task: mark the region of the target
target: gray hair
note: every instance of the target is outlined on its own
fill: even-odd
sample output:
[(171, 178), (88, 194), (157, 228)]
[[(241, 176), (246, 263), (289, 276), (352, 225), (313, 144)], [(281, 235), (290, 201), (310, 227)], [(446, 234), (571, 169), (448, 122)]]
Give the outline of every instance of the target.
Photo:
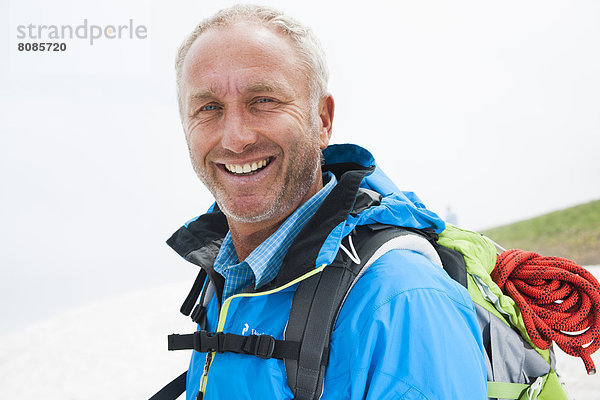
[(318, 39), (309, 27), (303, 25), (294, 19), (271, 7), (243, 4), (239, 4), (219, 11), (214, 15), (200, 22), (196, 27), (183, 41), (177, 53), (175, 65), (176, 73), (178, 98), (180, 109), (182, 105), (181, 92), (183, 62), (190, 48), (196, 39), (204, 32), (213, 27), (226, 27), (240, 21), (256, 21), (267, 27), (275, 29), (285, 36), (289, 37), (294, 45), (306, 72), (309, 85), (311, 100), (315, 102), (327, 94), (328, 72), (324, 51)]

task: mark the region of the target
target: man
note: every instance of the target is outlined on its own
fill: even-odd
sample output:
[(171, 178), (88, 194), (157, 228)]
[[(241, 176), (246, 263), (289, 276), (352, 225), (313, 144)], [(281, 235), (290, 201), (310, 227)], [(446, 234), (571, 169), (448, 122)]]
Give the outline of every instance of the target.
[[(283, 340), (297, 283), (326, 269), (341, 249), (360, 262), (351, 240), (343, 246), (342, 240), (360, 226), (376, 223), (442, 231), (445, 223), (421, 204), (414, 194), (399, 191), (376, 166), (370, 152), (353, 145), (329, 146), (335, 104), (327, 89), (327, 70), (320, 45), (310, 30), (275, 10), (254, 6), (233, 6), (202, 22), (181, 46), (176, 63), (180, 112), (194, 170), (216, 199), (216, 204), (204, 215), (189, 222), (169, 239), (169, 244), (182, 256), (206, 269), (216, 293), (209, 298), (204, 326), (207, 331), (244, 335), (268, 335)], [(352, 288), (339, 314), (330, 341), (328, 362), (322, 387), (321, 399), (486, 399), (486, 373), (479, 329), (469, 294), (424, 256), (409, 250), (391, 250), (377, 259)], [(187, 379), (187, 399), (293, 399), (284, 360), (232, 353), (193, 352)], [(377, 200), (368, 208), (356, 209), (357, 192), (376, 193)]]

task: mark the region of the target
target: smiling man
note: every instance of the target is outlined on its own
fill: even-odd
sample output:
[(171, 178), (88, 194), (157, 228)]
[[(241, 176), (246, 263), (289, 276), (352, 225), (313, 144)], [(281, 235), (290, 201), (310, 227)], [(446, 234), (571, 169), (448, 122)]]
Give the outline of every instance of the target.
[(311, 91), (306, 79), (307, 73), (291, 42), (272, 29), (253, 22), (240, 22), (224, 27), (214, 27), (203, 32), (189, 47), (182, 61), (180, 95), (182, 117), (194, 170), (212, 193), (228, 219), (231, 235), (238, 256), (242, 261), (255, 248), (275, 231), (285, 218), (322, 188), (320, 161), (320, 150), (328, 146), (333, 115), (333, 100), (329, 94), (321, 97)]
[[(372, 232), (394, 226), (441, 232), (445, 224), (412, 193), (399, 191), (376, 165), (369, 151), (354, 145), (329, 145), (335, 104), (327, 89), (328, 74), (322, 49), (311, 30), (274, 9), (255, 6), (233, 6), (200, 23), (180, 47), (176, 63), (180, 113), (194, 170), (216, 199), (209, 212), (185, 224), (167, 241), (179, 254), (202, 269), (182, 310), (188, 315), (202, 292), (191, 317), (200, 325), (197, 334), (170, 337), (170, 349), (194, 348), (186, 383), (187, 398), (222, 399), (484, 399), (486, 374), (481, 337), (469, 294), (438, 266), (434, 257), (409, 249), (389, 249), (368, 262), (362, 243)], [(351, 290), (325, 287), (331, 273), (353, 270)], [(337, 309), (329, 297), (339, 298)]]

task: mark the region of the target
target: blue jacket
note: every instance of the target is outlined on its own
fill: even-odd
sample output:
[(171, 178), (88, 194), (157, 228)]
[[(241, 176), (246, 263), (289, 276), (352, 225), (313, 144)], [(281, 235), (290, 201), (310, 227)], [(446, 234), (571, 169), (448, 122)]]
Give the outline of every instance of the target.
[[(486, 399), (486, 371), (481, 335), (472, 302), (466, 290), (421, 254), (407, 250), (392, 250), (381, 257), (368, 269), (351, 291), (340, 312), (331, 338), (329, 364), (326, 371), (322, 399), (378, 399), (479, 400)], [(294, 243), (290, 249), (280, 273), (271, 284), (257, 292), (244, 293), (225, 299), (212, 298), (207, 311), (207, 329), (244, 335), (267, 334), (279, 339), (283, 337), (297, 280), (319, 267), (331, 263), (338, 251), (342, 239), (357, 226), (378, 223), (423, 229), (428, 228), (441, 232), (445, 226), (438, 216), (427, 209), (413, 193), (400, 191), (375, 164), (373, 157), (363, 148), (352, 145), (333, 145), (324, 150), (325, 169), (331, 168), (338, 177), (338, 184), (320, 208), (329, 208), (326, 221), (307, 225), (296, 241), (308, 243), (314, 251), (310, 265), (293, 264), (296, 259), (307, 260), (306, 251), (300, 252), (303, 243)], [(275, 358), (264, 360), (253, 356), (230, 353), (214, 355), (204, 383), (205, 399), (290, 399), (294, 397), (287, 383), (284, 362)], [(167, 242), (182, 256), (204, 268), (210, 268), (209, 248), (216, 249), (228, 228), (221, 213), (212, 212), (187, 223)], [(366, 209), (357, 214), (346, 212), (339, 223), (336, 208), (343, 207), (341, 199), (349, 198), (349, 204), (353, 205), (357, 187), (352, 188), (351, 176), (358, 186), (373, 190), (383, 195), (380, 205)], [(187, 378), (187, 400), (195, 399), (199, 389), (207, 354), (193, 351)]]

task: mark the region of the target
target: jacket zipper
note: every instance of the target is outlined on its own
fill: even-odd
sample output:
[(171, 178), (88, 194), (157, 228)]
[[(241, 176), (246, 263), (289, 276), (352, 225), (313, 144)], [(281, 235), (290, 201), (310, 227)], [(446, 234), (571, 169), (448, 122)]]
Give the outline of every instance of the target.
[[(234, 298), (249, 297), (255, 297), (272, 294), (285, 289), (323, 271), (322, 270), (328, 265), (324, 264), (319, 267), (284, 285), (265, 292), (255, 293), (243, 293), (231, 296), (224, 301), (220, 310), (216, 332), (222, 332), (225, 324), (230, 303)], [(205, 398), (206, 394), (208, 375), (213, 359), (214, 361), (215, 352), (207, 354), (206, 360), (203, 371), (200, 384), (200, 392), (203, 393), (203, 398)]]
[(212, 352), (207, 354), (203, 371), (201, 378), (200, 387), (200, 392), (204, 394), (206, 390), (207, 378), (208, 373), (213, 357), (214, 352), (213, 354)]

